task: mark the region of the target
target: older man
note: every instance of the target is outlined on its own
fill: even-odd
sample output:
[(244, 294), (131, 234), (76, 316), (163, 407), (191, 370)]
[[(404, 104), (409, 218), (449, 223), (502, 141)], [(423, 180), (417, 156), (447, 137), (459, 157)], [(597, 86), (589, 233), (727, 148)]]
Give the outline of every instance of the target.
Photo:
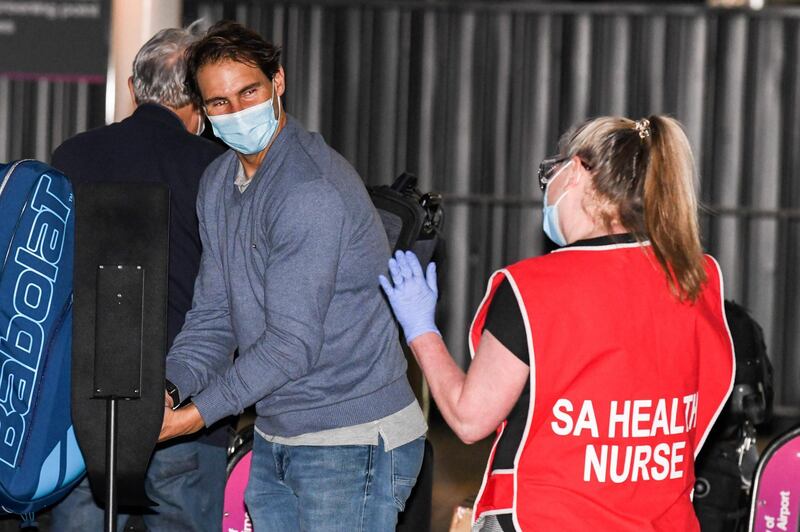
[[(198, 38), (191, 26), (187, 29), (165, 29), (156, 34), (136, 54), (129, 86), (136, 108), (132, 116), (120, 122), (78, 135), (64, 142), (54, 153), (52, 163), (74, 181), (157, 182), (168, 184), (171, 194), (168, 302), (168, 339), (170, 346), (183, 324), (185, 314), (189, 310), (201, 252), (195, 209), (195, 204), (200, 177), (207, 165), (223, 151), (217, 144), (200, 137), (204, 121), (201, 111), (191, 100), (184, 87), (185, 65), (184, 50)], [(157, 448), (147, 473), (146, 491), (158, 504), (153, 511), (144, 513), (143, 518), (149, 531), (219, 531), (221, 524), (226, 458), (225, 450), (226, 434), (222, 429), (214, 433)], [(88, 483), (85, 479), (53, 512), (53, 529), (59, 531), (85, 531), (102, 530), (103, 512), (92, 499)]]
[[(285, 78), (280, 62), (280, 50), (255, 33), (233, 22), (214, 25), (187, 53), (188, 84), (197, 101), (203, 105), (215, 132), (232, 150), (211, 164), (205, 173), (197, 196), (203, 251), (192, 309), (167, 358), (167, 377), (173, 384), (177, 402), (192, 396), (194, 404), (166, 412), (161, 439), (188, 434), (255, 403), (258, 418), (249, 483), (245, 497), (256, 531), (392, 531), (420, 469), (426, 424), (406, 378), (406, 366), (393, 319), (376, 283), (389, 253), (387, 237), (360, 177), (344, 158), (282, 111)], [(221, 371), (228, 352), (237, 346), (241, 356)]]

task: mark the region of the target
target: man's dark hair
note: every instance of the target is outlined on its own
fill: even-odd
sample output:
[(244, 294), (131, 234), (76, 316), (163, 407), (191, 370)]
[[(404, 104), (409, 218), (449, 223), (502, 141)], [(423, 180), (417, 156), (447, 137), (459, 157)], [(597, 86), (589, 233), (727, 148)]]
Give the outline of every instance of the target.
[(231, 60), (260, 68), (270, 81), (278, 71), (280, 64), (281, 48), (266, 40), (260, 35), (238, 23), (231, 21), (220, 21), (210, 27), (205, 36), (187, 48), (186, 53), (187, 70), (186, 75), (186, 85), (189, 95), (198, 105), (202, 105), (202, 97), (197, 82), (197, 72), (205, 65), (227, 60)]

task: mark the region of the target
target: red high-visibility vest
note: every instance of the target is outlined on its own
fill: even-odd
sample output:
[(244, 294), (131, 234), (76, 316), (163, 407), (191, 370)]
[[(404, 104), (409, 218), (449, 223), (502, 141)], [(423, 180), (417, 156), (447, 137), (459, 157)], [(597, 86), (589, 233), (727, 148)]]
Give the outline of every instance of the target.
[(636, 243), (564, 248), (543, 257), (528, 259), (495, 272), (470, 330), (470, 349), (475, 355), (492, 295), (503, 278), (510, 280), (525, 323), (530, 364), (530, 399), (526, 424), (516, 450), (513, 469), (496, 470), (491, 463), (507, 422), (500, 425), (473, 514), (475, 520), (491, 514), (511, 514), (517, 531), (665, 531), (699, 531), (699, 526), (690, 500), (694, 482), (694, 460), (732, 388), (734, 373), (733, 346), (724, 315), (722, 280), (716, 261), (706, 256), (707, 281), (696, 303), (681, 302), (673, 295), (649, 245)]

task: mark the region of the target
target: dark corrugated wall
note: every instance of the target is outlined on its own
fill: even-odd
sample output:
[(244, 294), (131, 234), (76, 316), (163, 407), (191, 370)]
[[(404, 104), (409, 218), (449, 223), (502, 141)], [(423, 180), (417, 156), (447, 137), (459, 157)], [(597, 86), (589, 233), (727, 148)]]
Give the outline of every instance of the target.
[(778, 377), (778, 403), (787, 406), (799, 406), (800, 290), (798, 281), (800, 137), (800, 98), (798, 23), (800, 11), (787, 9), (755, 12), (709, 10), (703, 6), (563, 5), (513, 2), (221, 2), (187, 1), (186, 17), (229, 18), (243, 22), (284, 47), (289, 110), (351, 160), (368, 183), (387, 183), (404, 169), (420, 174), (424, 187), (441, 190), (447, 199), (449, 244), (443, 322), (455, 357), (467, 357), (466, 328), (483, 293), (485, 279), (494, 268), (547, 249), (540, 225), (541, 196), (534, 179), (540, 158), (553, 151), (558, 136), (571, 124), (593, 115), (622, 114), (636, 118), (651, 113), (671, 113), (683, 122), (696, 151), (702, 200), (715, 213), (704, 216), (704, 236), (708, 249), (720, 259), (726, 280), (726, 294), (749, 307), (764, 327)]
[[(711, 10), (695, 6), (667, 7), (652, 5), (566, 5), (512, 2), (363, 1), (237, 2), (185, 0), (185, 18), (234, 18), (284, 46), (289, 110), (351, 160), (368, 183), (387, 183), (404, 169), (418, 173), (425, 188), (442, 190), (447, 200), (449, 251), (441, 321), (456, 357), (467, 358), (465, 330), (482, 295), (486, 278), (493, 269), (547, 249), (541, 229), (541, 195), (534, 181), (539, 159), (554, 150), (558, 135), (574, 122), (598, 114), (624, 114), (635, 118), (652, 113), (669, 113), (683, 121), (697, 154), (701, 196), (711, 213), (703, 216), (706, 247), (720, 260), (726, 279), (726, 294), (749, 307), (764, 327), (776, 370), (778, 402), (784, 407), (800, 406), (800, 326), (800, 108), (800, 11), (786, 8), (756, 12)], [(104, 99), (101, 86), (0, 80), (0, 161), (29, 155), (43, 159), (62, 138), (102, 122)]]
[(105, 85), (70, 82), (52, 82), (45, 80), (25, 80), (11, 79), (0, 75), (0, 162), (24, 158), (34, 158), (49, 162), (51, 151), (64, 140), (75, 134), (104, 124)]

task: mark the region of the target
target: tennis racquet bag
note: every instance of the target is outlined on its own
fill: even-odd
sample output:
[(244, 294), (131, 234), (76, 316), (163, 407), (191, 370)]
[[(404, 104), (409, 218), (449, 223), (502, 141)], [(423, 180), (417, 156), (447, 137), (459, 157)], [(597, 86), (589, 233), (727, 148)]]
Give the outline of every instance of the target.
[(65, 496), (84, 473), (84, 462), (75, 438), (70, 415), (70, 383), (72, 316), (72, 284), (74, 225), (74, 208), (71, 184), (63, 174), (38, 161), (24, 160), (0, 166), (0, 374), (0, 505), (6, 513), (31, 514)]

